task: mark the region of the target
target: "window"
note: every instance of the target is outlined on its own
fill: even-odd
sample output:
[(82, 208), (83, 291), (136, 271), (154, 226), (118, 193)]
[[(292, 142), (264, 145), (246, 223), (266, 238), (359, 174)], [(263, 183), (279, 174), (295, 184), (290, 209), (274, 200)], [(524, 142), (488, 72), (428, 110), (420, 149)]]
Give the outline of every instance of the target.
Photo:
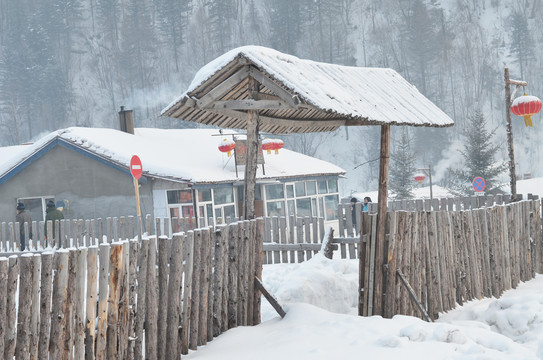
[(201, 202), (205, 202), (212, 201), (211, 193), (211, 189), (206, 189), (202, 190), (198, 190), (198, 201)]
[(325, 220), (336, 220), (337, 218), (337, 214), (339, 198), (338, 195), (327, 195), (324, 200), (325, 204)]
[(285, 216), (284, 201), (274, 201), (270, 202), (267, 202), (267, 215), (270, 216)]
[(283, 199), (284, 197), (284, 193), (283, 184), (275, 184), (273, 185), (266, 185), (266, 196), (267, 200), (278, 199)]
[(193, 203), (192, 202), (192, 190), (171, 190), (167, 191), (167, 196), (168, 204)]
[(294, 186), (292, 184), (288, 184), (287, 186), (286, 184), (287, 198), (294, 198)]
[(214, 203), (217, 205), (225, 204), (234, 202), (234, 198), (233, 189), (232, 187), (225, 187), (223, 188), (218, 188), (213, 190), (214, 194)]
[(297, 216), (301, 217), (310, 216), (311, 216), (312, 212), (311, 211), (311, 199), (309, 198), (302, 198), (296, 200)]
[[(29, 213), (33, 221), (38, 221), (45, 220), (46, 212), (46, 205), (49, 200), (55, 201), (54, 197), (50, 196), (42, 196), (44, 197), (26, 198), (18, 198), (16, 202), (22, 202), (25, 206), (25, 211)], [(67, 208), (61, 210), (66, 214)], [(15, 209), (17, 203), (15, 203), (13, 207)], [(61, 209), (57, 205), (57, 208)]]
[(295, 184), (296, 196), (297, 197), (306, 196), (305, 183), (306, 182), (298, 182)]
[(307, 191), (307, 195), (314, 195), (317, 193), (316, 188), (316, 181), (307, 181), (306, 184)]
[(318, 188), (318, 193), (321, 194), (326, 194), (328, 192), (327, 189), (327, 182), (324, 180), (320, 180), (317, 182)]
[(331, 193), (337, 193), (338, 191), (338, 187), (337, 180), (328, 180), (328, 192)]

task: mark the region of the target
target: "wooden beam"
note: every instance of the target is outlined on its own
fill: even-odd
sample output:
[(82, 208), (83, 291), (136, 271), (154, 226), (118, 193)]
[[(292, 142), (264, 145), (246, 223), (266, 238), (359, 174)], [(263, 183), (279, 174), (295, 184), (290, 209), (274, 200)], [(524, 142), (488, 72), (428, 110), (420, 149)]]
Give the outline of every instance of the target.
[(300, 100), (297, 95), (293, 95), (274, 82), (254, 67), (251, 67), (249, 71), (249, 75), (255, 79), (258, 82), (270, 90), (276, 95), (285, 101), (293, 107), (297, 107), (300, 103)]
[[(247, 116), (247, 123), (246, 127), (247, 133), (246, 145), (247, 153), (247, 159), (244, 176), (244, 219), (249, 220), (255, 218), (255, 201), (256, 185), (257, 157), (258, 146), (259, 126), (259, 115), (258, 110), (249, 110)], [(258, 90), (258, 84), (254, 79), (250, 77), (248, 83), (248, 91), (251, 93)]]
[(416, 306), (422, 314), (424, 318), (427, 322), (433, 322), (433, 321), (429, 316), (422, 304), (416, 295), (413, 289), (404, 275), (399, 268), (396, 271), (397, 275), (400, 279), (408, 291), (410, 297), (415, 304)]
[(202, 109), (208, 108), (211, 104), (225, 94), (231, 89), (237, 85), (241, 82), (245, 80), (249, 73), (249, 69), (246, 65), (224, 81), (215, 87), (200, 99), (196, 101), (198, 107)]
[(260, 280), (255, 275), (254, 279), (255, 289), (260, 290), (266, 299), (283, 319), (286, 315), (286, 313), (278, 302), (273, 295), (270, 294), (265, 288)]
[(245, 100), (238, 100), (216, 101), (210, 104), (207, 108), (218, 109), (225, 109), (248, 110), (255, 110), (278, 109), (293, 109), (295, 108), (281, 100), (256, 100), (249, 99)]
[[(312, 120), (290, 120), (277, 118), (266, 116), (259, 115), (259, 117), (261, 124), (276, 124), (281, 126), (294, 127), (298, 127), (303, 128), (316, 126), (321, 127), (331, 127), (344, 126), (346, 121), (345, 119), (334, 119)], [(230, 109), (207, 109), (206, 111), (215, 113), (216, 114), (228, 116), (234, 118), (242, 119), (246, 119), (248, 115), (244, 112)]]
[(511, 102), (511, 98), (510, 87), (511, 81), (509, 78), (509, 69), (505, 67), (504, 71), (505, 89), (506, 125), (506, 131), (508, 142), (509, 167), (510, 175), (511, 200), (515, 202), (517, 197), (516, 182), (516, 175), (514, 155), (513, 134), (511, 119), (511, 114), (510, 110)]

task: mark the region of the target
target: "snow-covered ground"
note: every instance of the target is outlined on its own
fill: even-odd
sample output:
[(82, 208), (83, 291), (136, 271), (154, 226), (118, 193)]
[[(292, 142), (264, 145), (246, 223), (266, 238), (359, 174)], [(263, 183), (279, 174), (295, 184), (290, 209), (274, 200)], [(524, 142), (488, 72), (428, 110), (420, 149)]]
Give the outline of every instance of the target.
[[(286, 311), (286, 317), (281, 319), (264, 298), (262, 302), (262, 324), (252, 327), (240, 327), (232, 329), (185, 357), (190, 360), (227, 359), (246, 360), (309, 359), (313, 360), (346, 359), (400, 359), (404, 360), (437, 359), (505, 359), (510, 360), (543, 359), (543, 275), (538, 275), (532, 280), (504, 293), (499, 299), (489, 298), (472, 301), (441, 315), (435, 323), (429, 323), (414, 317), (396, 316), (392, 319), (384, 319), (379, 316), (357, 317), (358, 262), (354, 260), (327, 259), (320, 254), (301, 264), (264, 265), (263, 276), (264, 286), (275, 296)], [(543, 195), (543, 178), (517, 181), (518, 193)]]
[(521, 284), (515, 289), (505, 292), (499, 299), (489, 298), (470, 302), (454, 310), (444, 314), (433, 324), (414, 317), (396, 316), (392, 319), (385, 319), (379, 316), (365, 317), (356, 316), (358, 276), (358, 265), (356, 260), (331, 260), (320, 255), (300, 264), (265, 265), (263, 275), (264, 286), (274, 294), (286, 311), (286, 317), (282, 320), (264, 299), (262, 309), (263, 323), (253, 327), (240, 327), (232, 329), (185, 357), (187, 359), (233, 359), (246, 360), (309, 359), (313, 360), (346, 359), (400, 359), (404, 360), (437, 359), (543, 359), (543, 275), (538, 275), (534, 280)]

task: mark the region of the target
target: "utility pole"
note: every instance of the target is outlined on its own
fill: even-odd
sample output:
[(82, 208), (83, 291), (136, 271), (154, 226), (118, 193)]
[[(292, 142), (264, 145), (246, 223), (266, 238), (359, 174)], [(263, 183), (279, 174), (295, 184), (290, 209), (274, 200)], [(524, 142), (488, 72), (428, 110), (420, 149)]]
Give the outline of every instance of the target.
[(511, 112), (510, 108), (512, 103), (510, 85), (516, 85), (515, 91), (513, 97), (521, 86), (527, 86), (527, 82), (524, 81), (512, 80), (509, 77), (509, 69), (505, 68), (504, 74), (505, 86), (505, 96), (506, 118), (507, 123), (506, 127), (508, 143), (509, 164), (510, 172), (511, 201), (517, 201), (516, 178), (516, 174), (514, 156), (513, 138), (511, 118)]

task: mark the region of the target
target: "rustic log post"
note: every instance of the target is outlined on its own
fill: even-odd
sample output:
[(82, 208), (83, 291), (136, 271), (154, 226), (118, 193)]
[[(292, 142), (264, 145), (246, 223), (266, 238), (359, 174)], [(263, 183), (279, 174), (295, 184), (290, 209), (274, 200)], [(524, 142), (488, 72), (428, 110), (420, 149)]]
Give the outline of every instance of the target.
[(200, 272), (199, 289), (200, 305), (198, 319), (199, 319), (198, 330), (198, 345), (205, 345), (207, 342), (207, 329), (208, 321), (207, 317), (211, 314), (208, 314), (209, 292), (209, 287), (210, 285), (209, 280), (211, 261), (210, 236), (209, 227), (201, 230), (200, 255), (201, 263)]
[(30, 329), (32, 300), (32, 285), (33, 269), (32, 254), (27, 254), (20, 257), (20, 280), (18, 304), (16, 344), (16, 350), (15, 355), (17, 359), (30, 359), (30, 347), (31, 333)]
[(151, 237), (150, 241), (147, 271), (147, 303), (145, 335), (145, 347), (146, 345), (145, 357), (148, 357), (152, 359), (157, 358), (157, 330), (158, 300), (157, 292), (158, 290), (158, 286), (156, 276), (157, 252), (157, 241), (156, 237)]
[(196, 350), (198, 345), (199, 320), (200, 294), (200, 275), (202, 263), (202, 237), (201, 230), (194, 230), (193, 264), (191, 295), (190, 314), (190, 322), (189, 327), (190, 331), (189, 338), (189, 349)]
[(107, 323), (108, 313), (108, 305), (107, 301), (108, 297), (108, 279), (110, 263), (110, 245), (107, 243), (100, 243), (99, 250), (99, 263), (100, 267), (99, 280), (99, 290), (98, 317), (96, 341), (96, 359), (99, 360), (103, 359), (103, 360), (107, 359), (107, 352), (106, 345), (108, 322)]
[(138, 275), (138, 255), (140, 250), (139, 241), (134, 239), (134, 217), (128, 217), (129, 247), (129, 271), (128, 269), (129, 285), (128, 306), (129, 310), (128, 329), (127, 337), (129, 341), (127, 351), (127, 359), (134, 359), (135, 339), (136, 341), (135, 328), (135, 322), (137, 305), (136, 298), (138, 286), (136, 279)]
[[(118, 339), (117, 334), (119, 330), (118, 322), (119, 316), (120, 283), (121, 273), (123, 265), (122, 249), (122, 245), (118, 243), (113, 243), (111, 247), (110, 262), (109, 291), (107, 301), (108, 306), (107, 315), (107, 320), (108, 324), (107, 331), (107, 342), (106, 346), (107, 350), (107, 358), (110, 359), (116, 357), (118, 345)], [(100, 298), (102, 295), (100, 292)]]
[(50, 358), (57, 359), (67, 355), (64, 351), (64, 344), (67, 318), (64, 306), (67, 301), (67, 292), (69, 272), (69, 251), (65, 250), (60, 250), (55, 253), (55, 265), (56, 271), (53, 284), (53, 297), (51, 315), (51, 331), (49, 347)]
[[(165, 236), (159, 236), (158, 241), (158, 305), (157, 326), (158, 330), (157, 343), (157, 355), (158, 359), (164, 359), (166, 355), (166, 341), (167, 319), (168, 307), (167, 309), (168, 299), (168, 255), (168, 238)], [(159, 219), (156, 219), (157, 231), (159, 231), (160, 227)]]
[(183, 272), (183, 258), (184, 236), (177, 234), (173, 236), (172, 243), (170, 268), (169, 271), (167, 315), (166, 348), (166, 359), (180, 359), (181, 355), (178, 349), (178, 341), (179, 322), (181, 311), (181, 292)]
[(29, 354), (31, 359), (38, 359), (39, 334), (40, 314), (40, 302), (38, 301), (40, 292), (41, 266), (41, 254), (34, 254), (33, 259), (32, 295), (31, 325), (30, 329), (31, 333), (31, 338), (30, 349)]
[(324, 240), (321, 247), (321, 250), (326, 258), (331, 259), (333, 258), (333, 238), (334, 230), (331, 226), (328, 229), (328, 235)]
[(77, 256), (75, 289), (75, 304), (74, 308), (75, 318), (75, 323), (74, 354), (75, 359), (84, 359), (85, 355), (85, 306), (84, 308), (85, 300), (85, 280), (87, 269), (87, 248), (82, 247), (76, 252)]
[(214, 290), (213, 311), (212, 310), (213, 318), (213, 336), (217, 336), (221, 334), (222, 319), (223, 305), (223, 298), (225, 284), (224, 280), (225, 260), (226, 260), (224, 250), (225, 243), (224, 242), (224, 238), (226, 226), (222, 225), (216, 227), (213, 234), (214, 238), (214, 257), (214, 261), (213, 286)]
[[(8, 258), (0, 257), (0, 314), (7, 314), (6, 313), (7, 306), (8, 272)], [(7, 323), (7, 318), (5, 315), (0, 317), (0, 355), (3, 356), (4, 354), (4, 341), (6, 333)]]
[(92, 246), (88, 248), (87, 269), (87, 279), (86, 302), (86, 317), (87, 321), (85, 331), (85, 355), (86, 359), (94, 359), (95, 354), (94, 347), (96, 336), (95, 332), (96, 326), (96, 316), (97, 294), (97, 282), (98, 266), (97, 262), (98, 250), (98, 246)]
[(41, 291), (39, 304), (40, 304), (39, 342), (38, 347), (38, 359), (45, 360), (49, 358), (49, 346), (51, 322), (51, 308), (52, 284), (53, 271), (52, 273), (54, 254), (51, 252), (46, 252), (41, 255), (42, 270), (41, 268), (41, 284), (40, 291)]
[(139, 360), (143, 359), (143, 331), (146, 317), (147, 301), (147, 273), (149, 250), (149, 239), (147, 238), (141, 240), (141, 248), (138, 261), (139, 265), (139, 271), (137, 275), (137, 280), (138, 284), (137, 291), (137, 306), (135, 322), (135, 336), (134, 359)]
[(381, 139), (379, 181), (378, 204), (377, 236), (375, 262), (375, 303), (374, 314), (382, 315), (382, 307), (383, 285), (384, 271), (383, 267), (386, 248), (386, 236), (385, 232), (386, 228), (387, 199), (388, 183), (389, 158), (390, 140), (390, 125), (381, 125)]
[(191, 322), (190, 317), (192, 312), (191, 308), (192, 300), (192, 284), (194, 265), (194, 231), (188, 231), (183, 252), (184, 252), (185, 270), (185, 274), (183, 288), (183, 298), (182, 321), (181, 344), (181, 353), (184, 355), (188, 354), (189, 346), (189, 325)]
[[(259, 115), (257, 110), (248, 110), (247, 117), (247, 135), (246, 146), (247, 152), (244, 179), (244, 210), (243, 215), (245, 220), (253, 219), (255, 215), (255, 198), (256, 182), (257, 160), (258, 147), (259, 125)], [(248, 93), (251, 94), (256, 91), (258, 91), (258, 84), (256, 80), (249, 76), (248, 81)]]

